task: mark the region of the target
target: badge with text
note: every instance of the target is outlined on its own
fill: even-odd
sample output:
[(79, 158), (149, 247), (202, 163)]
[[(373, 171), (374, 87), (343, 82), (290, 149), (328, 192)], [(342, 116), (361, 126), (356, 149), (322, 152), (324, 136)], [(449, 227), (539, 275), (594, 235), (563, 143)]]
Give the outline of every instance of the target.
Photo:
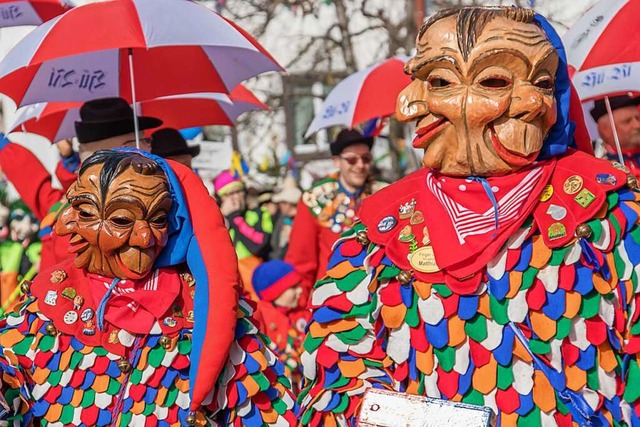
[(552, 196), (554, 192), (554, 189), (552, 185), (546, 185), (543, 189), (540, 195), (540, 200), (541, 202), (545, 202), (549, 200)]
[(596, 177), (597, 182), (601, 184), (614, 185), (616, 185), (617, 181), (617, 179), (614, 175), (608, 174), (597, 174)]
[(380, 220), (377, 226), (378, 231), (382, 233), (385, 233), (393, 229), (397, 223), (397, 221), (395, 217), (391, 216), (387, 216)]
[(573, 175), (566, 180), (563, 185), (563, 189), (565, 193), (571, 195), (579, 192), (583, 185), (583, 180), (581, 176), (577, 175)]
[(587, 189), (585, 188), (586, 189), (582, 189), (579, 193), (574, 199), (578, 204), (584, 208), (586, 208), (593, 203), (593, 202), (596, 198), (594, 194)]
[(426, 246), (418, 249), (411, 254), (409, 259), (411, 267), (415, 270), (421, 272), (428, 273), (432, 273), (440, 271), (436, 261), (434, 251), (432, 246)]

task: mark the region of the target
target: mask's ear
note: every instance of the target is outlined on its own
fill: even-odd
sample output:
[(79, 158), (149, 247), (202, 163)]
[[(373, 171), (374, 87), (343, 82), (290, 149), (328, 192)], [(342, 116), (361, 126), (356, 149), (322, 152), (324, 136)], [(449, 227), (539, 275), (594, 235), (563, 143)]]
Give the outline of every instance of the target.
[(74, 233), (78, 231), (78, 212), (71, 206), (69, 206), (61, 213), (59, 217), (54, 226), (54, 230), (56, 234), (62, 236)]

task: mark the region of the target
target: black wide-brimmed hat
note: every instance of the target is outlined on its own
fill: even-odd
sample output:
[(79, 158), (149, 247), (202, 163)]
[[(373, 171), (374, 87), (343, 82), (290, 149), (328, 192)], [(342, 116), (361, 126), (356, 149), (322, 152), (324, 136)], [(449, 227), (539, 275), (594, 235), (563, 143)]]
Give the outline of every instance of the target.
[(341, 154), (343, 150), (349, 146), (357, 144), (365, 144), (371, 149), (374, 141), (374, 137), (367, 137), (363, 136), (360, 132), (354, 129), (343, 129), (338, 135), (335, 141), (330, 144), (330, 151), (333, 156), (337, 156)]
[[(135, 132), (133, 108), (123, 99), (114, 97), (97, 99), (85, 102), (80, 109), (80, 116), (81, 120), (75, 122), (76, 135), (80, 143), (88, 143)], [(139, 130), (151, 129), (162, 125), (162, 120), (152, 117), (138, 116), (138, 120)]]
[[(640, 97), (633, 97), (629, 95), (621, 95), (619, 96), (609, 97), (610, 106), (612, 111), (625, 107), (632, 106), (636, 106), (640, 105)], [(595, 101), (594, 106), (590, 111), (591, 116), (596, 122), (603, 116), (607, 114), (605, 99), (599, 99)]]
[(155, 131), (151, 136), (151, 153), (164, 158), (174, 156), (189, 154), (193, 157), (196, 157), (200, 152), (200, 146), (189, 146), (184, 138), (177, 129), (170, 128), (165, 128)]

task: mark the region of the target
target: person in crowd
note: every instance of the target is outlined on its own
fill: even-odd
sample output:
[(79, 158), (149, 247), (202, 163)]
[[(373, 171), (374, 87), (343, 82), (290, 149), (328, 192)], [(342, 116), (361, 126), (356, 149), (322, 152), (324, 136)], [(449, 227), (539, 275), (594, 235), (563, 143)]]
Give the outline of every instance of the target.
[(277, 216), (274, 217), (274, 228), (271, 240), (271, 248), (270, 259), (284, 259), (288, 248), (292, 225), (297, 212), (297, 207), (302, 195), (301, 191), (298, 187), (296, 181), (291, 177), (287, 177), (284, 181), (282, 188), (274, 194), (272, 200), (277, 206)]
[(163, 128), (153, 132), (150, 139), (151, 149), (151, 153), (167, 159), (174, 160), (192, 169), (192, 161), (200, 152), (200, 145), (189, 146), (183, 136), (178, 130), (171, 128)]
[(278, 204), (273, 201), (274, 192), (270, 189), (265, 189), (260, 191), (257, 197), (257, 201), (259, 208), (267, 211), (272, 218), (276, 218), (278, 214)]
[[(80, 121), (75, 122), (76, 135), (79, 143), (79, 155), (68, 155), (75, 161), (66, 163), (63, 159), (56, 172), (63, 185), (62, 189), (54, 188), (50, 175), (34, 155), (25, 148), (15, 143), (11, 143), (5, 138), (0, 144), (0, 166), (7, 179), (15, 186), (22, 199), (41, 223), (40, 235), (42, 242), (41, 268), (45, 268), (68, 258), (68, 238), (61, 238), (51, 231), (59, 215), (66, 206), (64, 199), (66, 188), (76, 177), (75, 170), (82, 161), (98, 150), (122, 147), (136, 147), (136, 139), (134, 125), (133, 110), (123, 98), (103, 98), (85, 102), (80, 109)], [(138, 116), (139, 131), (159, 127), (163, 122), (157, 118)], [(140, 131), (139, 141), (141, 150), (150, 151), (149, 142)], [(69, 153), (68, 147), (60, 148), (61, 152)]]
[(640, 196), (636, 178), (607, 161), (593, 156), (589, 138), (576, 137), (585, 134), (584, 118), (570, 81), (564, 46), (550, 22), (528, 8), (472, 6), (440, 11), (427, 19), (417, 35), (417, 54), (404, 65), (413, 80), (398, 96), (396, 118), (416, 122), (415, 147), (423, 149), (422, 168), (364, 200), (357, 223), (336, 242), (323, 280), (316, 283), (311, 304), (312, 314), (302, 356), (306, 385), (299, 396), (301, 426), (357, 425), (364, 392), (371, 387), (489, 407), (500, 426), (640, 426), (640, 324), (640, 290), (634, 268), (640, 261)]
[(332, 246), (339, 236), (355, 222), (358, 209), (363, 199), (384, 187), (386, 184), (373, 178), (370, 173), (373, 160), (371, 149), (374, 141), (373, 137), (366, 137), (353, 128), (340, 131), (335, 141), (330, 144), (331, 155), (338, 172), (319, 181), (310, 189), (304, 193), (297, 209), (297, 214), (293, 222), (289, 244), (285, 260), (293, 264), (298, 272), (303, 276), (305, 291), (309, 293), (313, 283), (324, 275)]
[(259, 299), (258, 308), (263, 318), (265, 330), (275, 347), (275, 351), (287, 369), (288, 375), (292, 382), (294, 395), (299, 391), (302, 378), (302, 370), (300, 360), (301, 347), (307, 323), (310, 317), (310, 313), (306, 308), (306, 302), (303, 298), (301, 278), (292, 265), (281, 260), (270, 260), (258, 266), (253, 273), (252, 282), (253, 287)]
[[(228, 171), (224, 171), (214, 179), (214, 191), (222, 213), (226, 221), (238, 260), (241, 276), (245, 287), (250, 287), (253, 271), (262, 261), (268, 259), (270, 240), (273, 229), (272, 219), (267, 211), (259, 208), (255, 209), (247, 209), (245, 197), (245, 187), (243, 182)], [(247, 289), (254, 299), (256, 294)]]
[(7, 231), (0, 241), (0, 305), (5, 309), (11, 308), (17, 303), (19, 295), (15, 293), (20, 282), (24, 280), (31, 280), (38, 272), (42, 245), (38, 238), (39, 225), (35, 217), (22, 201), (18, 200), (10, 203), (3, 202), (0, 206), (0, 226)]
[(293, 425), (295, 406), (283, 368), (267, 348), (265, 338), (256, 329), (252, 305), (239, 297), (239, 281), (234, 251), (220, 213), (200, 179), (187, 167), (138, 150), (102, 150), (86, 159), (67, 195), (69, 204), (56, 223), (55, 233), (71, 236), (68, 259), (41, 272), (32, 284), (24, 284), (26, 299), (20, 308), (0, 323), (0, 391), (11, 403), (4, 417), (28, 426), (33, 422), (96, 425), (177, 424), (186, 425)]
[(640, 111), (638, 107), (640, 103), (640, 97), (633, 97), (627, 94), (608, 98), (612, 113), (610, 119), (607, 109), (605, 99), (595, 100), (594, 106), (590, 111), (592, 118), (596, 121), (599, 135), (606, 150), (606, 157), (611, 160), (619, 161), (618, 153), (615, 142), (614, 129), (611, 122), (612, 117), (615, 133), (618, 138), (625, 165), (636, 177), (640, 177)]

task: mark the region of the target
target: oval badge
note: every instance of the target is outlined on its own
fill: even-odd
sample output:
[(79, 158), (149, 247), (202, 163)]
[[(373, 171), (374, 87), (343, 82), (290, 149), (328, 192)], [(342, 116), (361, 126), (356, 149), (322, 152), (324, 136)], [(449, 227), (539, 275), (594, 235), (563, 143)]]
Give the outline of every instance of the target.
[(436, 261), (434, 251), (432, 246), (427, 246), (416, 249), (416, 251), (411, 254), (409, 261), (414, 270), (421, 272), (428, 273), (432, 273), (440, 271)]

